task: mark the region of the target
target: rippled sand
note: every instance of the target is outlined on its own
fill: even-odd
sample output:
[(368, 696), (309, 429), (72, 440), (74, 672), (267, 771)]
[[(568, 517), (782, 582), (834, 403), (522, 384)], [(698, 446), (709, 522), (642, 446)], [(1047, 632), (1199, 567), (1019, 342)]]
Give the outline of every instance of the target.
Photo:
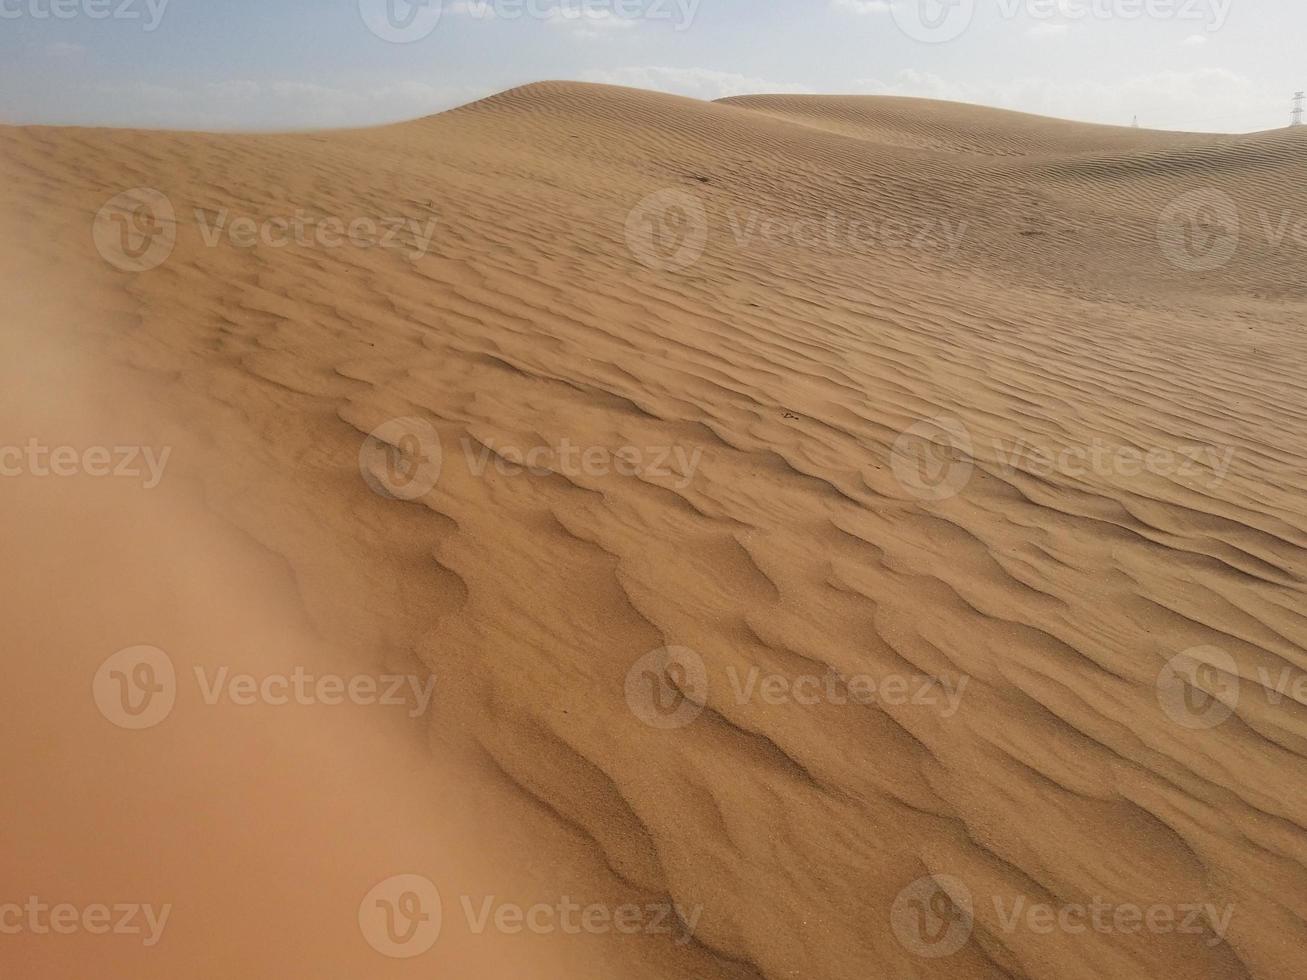
[[(430, 975), (433, 968), (554, 977), (1293, 977), (1307, 948), (1307, 587), (1307, 333), (1307, 130), (1225, 137), (1088, 126), (957, 104), (886, 98), (747, 97), (714, 104), (602, 86), (542, 83), (408, 124), (361, 131), (256, 136), (0, 127), (0, 203), (7, 215), (12, 440), (173, 446), (162, 482), (4, 480), (8, 595), (23, 699), (2, 730), (25, 789), (2, 812), (40, 839), (5, 879), (175, 903), (169, 944), (106, 944), (14, 942), (28, 976), (100, 964), (106, 976), (168, 976), (196, 961), (256, 975)], [(129, 733), (99, 717), (89, 693), (98, 664), (136, 643), (165, 649), (184, 679), (196, 663), (242, 670), (390, 671), (437, 680), (430, 710), (334, 714), (326, 731), (270, 704), (207, 711), (190, 681), (166, 724)], [(373, 884), (398, 873), (425, 875), (444, 898), (442, 936), (422, 958), (384, 959), (359, 935), (358, 903)], [(462, 905), (492, 894), (532, 902), (670, 909), (669, 928), (604, 929), (476, 934)]]

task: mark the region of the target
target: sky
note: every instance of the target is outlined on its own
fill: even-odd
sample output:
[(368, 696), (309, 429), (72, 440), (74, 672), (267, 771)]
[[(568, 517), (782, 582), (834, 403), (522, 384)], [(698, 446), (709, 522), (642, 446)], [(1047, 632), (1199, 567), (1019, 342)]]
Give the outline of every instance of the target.
[(558, 78), (627, 85), (707, 99), (750, 93), (893, 94), (966, 101), (1092, 122), (1217, 132), (1249, 132), (1288, 125), (1293, 92), (1307, 88), (1307, 3), (1298, 0), (464, 0), (19, 0), (0, 0), (0, 122), (240, 130), (298, 129), (382, 123), (423, 116), (524, 83)]

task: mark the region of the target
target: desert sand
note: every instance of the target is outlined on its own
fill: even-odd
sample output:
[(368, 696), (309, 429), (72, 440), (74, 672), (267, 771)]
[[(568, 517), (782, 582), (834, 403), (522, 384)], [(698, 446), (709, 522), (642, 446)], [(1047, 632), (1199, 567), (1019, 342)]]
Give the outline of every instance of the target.
[[(1223, 137), (1084, 125), (971, 106), (896, 98), (757, 96), (712, 103), (597, 85), (544, 82), (396, 127), (283, 136), (29, 127), (0, 129), (0, 211), (6, 223), (6, 441), (173, 447), (157, 487), (115, 480), (2, 478), (11, 684), (2, 742), (10, 773), (3, 902), (45, 892), (174, 902), (169, 935), (150, 949), (121, 937), (4, 937), (15, 976), (179, 976), (297, 976), (786, 977), (1279, 978), (1301, 975), (1307, 956), (1307, 551), (1306, 130)], [(179, 668), (396, 670), (436, 679), (429, 712), (205, 710), (192, 684), (157, 729), (125, 732), (98, 715), (90, 693), (98, 664), (135, 643), (164, 648)], [(459, 899), (494, 894), (519, 901), (675, 907), (681, 929), (508, 935), (470, 930)], [(356, 907), (371, 884), (404, 871), (440, 886), (444, 927), (429, 954), (390, 960), (363, 942)], [(155, 220), (127, 225), (102, 209), (131, 190)]]

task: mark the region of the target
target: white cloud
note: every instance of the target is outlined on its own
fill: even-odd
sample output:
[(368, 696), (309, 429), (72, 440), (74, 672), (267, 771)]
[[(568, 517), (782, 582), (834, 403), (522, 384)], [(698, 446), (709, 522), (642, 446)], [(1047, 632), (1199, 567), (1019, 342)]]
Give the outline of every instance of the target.
[(1200, 46), (1205, 45), (1208, 41), (1208, 36), (1200, 34), (1194, 34), (1185, 38), (1181, 43), (1183, 46)]
[(584, 72), (580, 80), (639, 88), (709, 100), (741, 95), (786, 93), (813, 94), (815, 90), (805, 85), (772, 81), (714, 69), (662, 67), (632, 67), (611, 69), (595, 69)]
[(595, 10), (581, 15), (569, 13), (550, 16), (549, 23), (570, 30), (575, 36), (586, 39), (602, 39), (636, 28), (640, 23), (637, 19), (620, 17), (608, 11)]
[(900, 95), (982, 104), (1063, 118), (1128, 126), (1135, 114), (1148, 127), (1218, 132), (1251, 130), (1267, 117), (1267, 109), (1283, 104), (1283, 92), (1227, 69), (1205, 68), (1191, 71), (1168, 71), (1104, 81), (1069, 82), (1036, 75), (983, 83), (956, 83), (938, 75), (906, 69), (887, 80), (863, 78), (854, 84), (858, 93)]

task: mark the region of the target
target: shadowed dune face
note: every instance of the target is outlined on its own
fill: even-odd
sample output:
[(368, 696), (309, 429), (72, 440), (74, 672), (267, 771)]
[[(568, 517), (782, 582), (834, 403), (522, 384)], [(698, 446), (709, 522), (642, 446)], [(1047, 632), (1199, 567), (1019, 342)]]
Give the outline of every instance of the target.
[[(1304, 353), (1307, 135), (1212, 137), (1103, 128), (915, 100), (761, 97), (711, 104), (600, 86), (543, 83), (410, 124), (364, 131), (262, 137), (35, 128), (0, 130), (0, 198), (27, 259), (67, 285), (67, 316), (41, 326), (187, 435), (174, 468), (201, 488), (206, 509), (285, 568), (309, 630), (362, 661), (438, 675), (428, 735), (450, 795), (490, 800), (535, 874), (520, 890), (597, 906), (673, 907), (677, 930), (586, 933), (536, 975), (699, 977), (1286, 977), (1301, 971), (1307, 940), (1307, 668)], [(445, 944), (498, 947), (449, 910), (478, 887), (475, 855), (445, 880)]]

